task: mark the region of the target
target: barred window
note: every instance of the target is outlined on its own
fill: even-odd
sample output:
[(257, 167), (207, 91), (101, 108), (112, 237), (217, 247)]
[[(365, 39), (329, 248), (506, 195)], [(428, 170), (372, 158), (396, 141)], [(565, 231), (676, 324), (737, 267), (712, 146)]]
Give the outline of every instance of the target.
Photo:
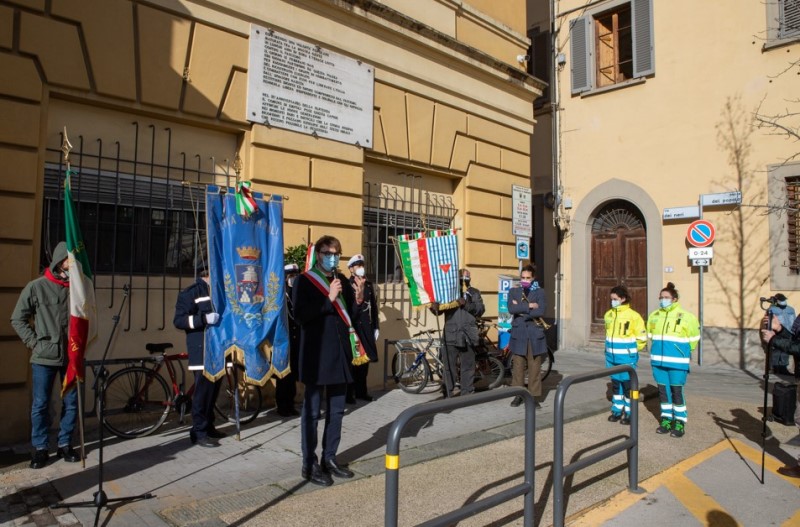
[(422, 177), (418, 175), (400, 173), (397, 185), (382, 183), (365, 183), (363, 216), (364, 234), (364, 245), (363, 249), (366, 259), (368, 277), (376, 284), (383, 284), (384, 301), (405, 300), (407, 295), (402, 273), (400, 259), (396, 252), (395, 239), (400, 236), (427, 230), (451, 229), (456, 212), (451, 196), (421, 188)]
[(800, 207), (800, 176), (792, 177), (786, 179), (786, 199), (788, 230), (788, 238), (789, 268), (791, 273), (796, 274), (800, 274), (800, 259), (798, 253), (800, 249), (800, 213), (797, 212)]

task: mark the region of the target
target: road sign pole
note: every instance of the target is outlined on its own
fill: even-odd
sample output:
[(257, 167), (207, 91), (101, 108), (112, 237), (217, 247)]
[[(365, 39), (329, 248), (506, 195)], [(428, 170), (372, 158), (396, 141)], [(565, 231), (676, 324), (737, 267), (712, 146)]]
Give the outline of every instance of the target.
[[(697, 356), (698, 366), (702, 366), (703, 362), (703, 303), (704, 293), (703, 286), (704, 266), (699, 266), (699, 272), (698, 276), (699, 284), (699, 298), (698, 317), (700, 336), (697, 347)], [(699, 209), (699, 219), (703, 219), (703, 199), (701, 194), (698, 201)]]

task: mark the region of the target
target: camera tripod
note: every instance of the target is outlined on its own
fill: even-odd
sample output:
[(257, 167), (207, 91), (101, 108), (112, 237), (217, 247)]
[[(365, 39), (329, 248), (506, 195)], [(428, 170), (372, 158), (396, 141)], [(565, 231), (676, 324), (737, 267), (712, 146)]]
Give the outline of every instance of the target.
[[(148, 493), (124, 497), (108, 498), (103, 488), (104, 468), (103, 454), (104, 440), (104, 430), (103, 423), (105, 407), (105, 389), (108, 372), (105, 367), (105, 363), (112, 339), (118, 325), (121, 313), (128, 296), (129, 288), (127, 283), (123, 288), (123, 298), (118, 313), (112, 317), (113, 324), (100, 364), (95, 373), (95, 390), (97, 397), (99, 429), (98, 452), (98, 489), (93, 495), (93, 500), (77, 502), (61, 502), (51, 505), (52, 509), (59, 508), (96, 507), (94, 526), (97, 527), (101, 508), (105, 507), (110, 503), (134, 501), (153, 498), (154, 494)], [(74, 389), (78, 389), (77, 385)]]

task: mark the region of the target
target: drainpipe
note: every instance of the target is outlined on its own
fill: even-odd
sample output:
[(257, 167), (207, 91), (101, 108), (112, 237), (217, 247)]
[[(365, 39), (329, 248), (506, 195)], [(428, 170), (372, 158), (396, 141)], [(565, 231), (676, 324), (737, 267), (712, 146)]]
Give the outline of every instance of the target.
[[(560, 92), (557, 61), (558, 39), (556, 21), (556, 0), (550, 0), (549, 7), (551, 72), (550, 79), (550, 102), (552, 123), (551, 130), (551, 155), (552, 191), (555, 196), (553, 224), (556, 228), (560, 229), (560, 219), (562, 195), (560, 181)], [(555, 282), (555, 316), (557, 324), (557, 344), (560, 349), (563, 341), (564, 326), (562, 322), (563, 318), (562, 286), (563, 276), (562, 269), (563, 239), (558, 244)]]

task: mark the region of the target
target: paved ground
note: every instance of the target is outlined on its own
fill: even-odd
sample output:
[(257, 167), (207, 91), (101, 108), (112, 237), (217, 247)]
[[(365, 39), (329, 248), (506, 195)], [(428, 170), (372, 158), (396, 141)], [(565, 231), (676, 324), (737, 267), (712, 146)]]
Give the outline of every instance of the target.
[[(109, 498), (152, 493), (156, 498), (107, 506), (100, 510), (101, 524), (162, 526), (167, 525), (381, 525), (384, 512), (384, 457), (387, 431), (398, 414), (407, 407), (439, 398), (436, 391), (414, 395), (390, 389), (373, 402), (349, 408), (338, 458), (357, 472), (356, 480), (321, 490), (300, 480), (299, 420), (282, 419), (270, 411), (243, 430), (241, 442), (228, 436), (217, 450), (190, 446), (186, 426), (165, 427), (159, 434), (138, 440), (107, 440), (104, 450), (104, 489)], [(400, 525), (417, 524), (521, 480), (523, 408), (509, 408), (507, 399), (412, 421), (401, 443)], [(694, 368), (686, 393), (690, 417), (687, 436), (680, 440), (656, 435), (658, 405), (647, 359), (642, 359), (640, 384), (646, 399), (640, 407), (640, 482), (720, 444), (738, 442), (760, 452), (762, 389), (758, 378), (721, 366)], [(49, 509), (44, 506), (60, 499), (70, 502), (90, 500), (98, 487), (97, 442), (89, 435), (86, 469), (59, 461), (38, 472), (27, 469), (27, 460), (0, 473), (0, 525), (93, 525), (96, 508)], [(629, 428), (607, 422), (606, 379), (572, 386), (566, 398), (565, 460), (574, 460), (625, 437)], [(552, 524), (552, 427), (554, 387), (561, 378), (602, 367), (602, 352), (564, 349), (556, 354), (556, 366), (546, 384), (547, 396), (537, 416), (535, 493), (537, 524)], [(628, 481), (622, 454), (567, 479), (567, 516), (571, 518), (625, 490)], [(462, 525), (521, 525), (521, 498), (466, 521)], [(790, 427), (770, 425), (774, 434), (767, 442), (768, 466), (774, 468), (793, 459), (794, 452), (784, 444), (797, 431)], [(756, 479), (760, 472), (751, 459), (738, 487), (749, 492), (774, 486), (772, 474), (762, 487)], [(786, 482), (787, 500), (798, 502), (797, 481), (777, 479)], [(96, 420), (87, 420), (87, 429), (96, 431)], [(742, 456), (721, 463), (736, 463)], [(666, 497), (658, 503), (670, 504)]]

